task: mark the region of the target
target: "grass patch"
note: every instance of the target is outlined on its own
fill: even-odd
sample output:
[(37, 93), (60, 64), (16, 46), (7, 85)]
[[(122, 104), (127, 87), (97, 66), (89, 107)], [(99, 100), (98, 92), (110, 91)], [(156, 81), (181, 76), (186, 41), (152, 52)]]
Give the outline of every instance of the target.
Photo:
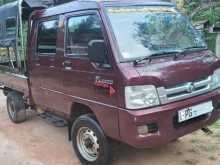
[(218, 138), (220, 137), (220, 120), (217, 121), (217, 122), (210, 126), (210, 129), (213, 129), (213, 135), (211, 136)]
[(194, 138), (189, 141), (194, 144), (199, 144), (201, 141), (198, 139), (197, 139)]
[(194, 159), (187, 159), (189, 160), (184, 160), (184, 164), (189, 165), (195, 165), (199, 163), (199, 161)]
[(216, 161), (216, 157), (212, 156), (208, 157), (209, 160)]
[(216, 132), (215, 132), (212, 136), (216, 138), (220, 138), (220, 131)]
[(198, 146), (200, 150), (201, 149), (202, 151), (209, 152), (214, 152), (218, 150), (219, 148), (220, 147), (216, 144), (209, 144), (205, 145), (200, 145)]
[(218, 121), (209, 127), (212, 129), (216, 129), (220, 130), (220, 120), (219, 119)]
[(188, 152), (192, 153), (196, 153), (194, 154), (198, 153), (198, 150), (194, 148), (192, 148), (188, 150)]

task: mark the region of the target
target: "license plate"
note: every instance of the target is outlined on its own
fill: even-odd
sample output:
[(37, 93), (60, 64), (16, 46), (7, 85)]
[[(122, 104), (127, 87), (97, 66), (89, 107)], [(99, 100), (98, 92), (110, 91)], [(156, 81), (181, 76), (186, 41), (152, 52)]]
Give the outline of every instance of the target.
[(178, 122), (180, 123), (188, 120), (194, 118), (198, 117), (205, 114), (209, 113), (213, 111), (213, 106), (211, 101), (207, 102), (194, 106), (183, 109), (179, 111), (178, 112)]

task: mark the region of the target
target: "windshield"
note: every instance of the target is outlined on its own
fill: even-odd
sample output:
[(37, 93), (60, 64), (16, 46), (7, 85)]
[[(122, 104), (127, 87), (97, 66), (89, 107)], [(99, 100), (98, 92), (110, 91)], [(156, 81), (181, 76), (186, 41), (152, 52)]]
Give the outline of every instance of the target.
[(189, 21), (172, 7), (168, 7), (136, 6), (135, 7), (108, 7), (107, 11), (118, 45), (123, 60), (143, 58), (154, 54), (158, 54), (161, 52), (180, 52), (188, 48), (203, 47), (207, 47), (200, 34), (200, 33), (195, 30)]

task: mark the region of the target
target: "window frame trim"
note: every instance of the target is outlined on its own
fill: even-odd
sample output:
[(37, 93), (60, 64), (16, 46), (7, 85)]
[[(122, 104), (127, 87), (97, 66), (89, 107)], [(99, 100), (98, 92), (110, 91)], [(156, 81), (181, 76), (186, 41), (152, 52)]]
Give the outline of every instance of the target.
[[(59, 28), (59, 24), (60, 20), (59, 16), (52, 16), (54, 17), (49, 17), (36, 20), (36, 25), (37, 23), (36, 28), (37, 29), (36, 36), (35, 53), (35, 57), (51, 57), (51, 58), (56, 56), (57, 52), (58, 38)], [(57, 32), (56, 47), (56, 52), (54, 53), (39, 53), (38, 50), (38, 40), (39, 28), (39, 24), (43, 22), (48, 22), (51, 21), (57, 21), (58, 25), (57, 28)]]
[(75, 17), (85, 16), (92, 15), (96, 15), (100, 21), (101, 33), (102, 31), (104, 43), (106, 44), (106, 40), (105, 42), (103, 27), (101, 17), (98, 11), (99, 10), (84, 10), (82, 11), (76, 11), (69, 13), (66, 14), (63, 22), (64, 24), (64, 58), (77, 59), (83, 59), (88, 60), (89, 58), (88, 56), (76, 55), (72, 55), (68, 54), (66, 48), (67, 44), (66, 40), (67, 42), (67, 37), (68, 21), (69, 19)]

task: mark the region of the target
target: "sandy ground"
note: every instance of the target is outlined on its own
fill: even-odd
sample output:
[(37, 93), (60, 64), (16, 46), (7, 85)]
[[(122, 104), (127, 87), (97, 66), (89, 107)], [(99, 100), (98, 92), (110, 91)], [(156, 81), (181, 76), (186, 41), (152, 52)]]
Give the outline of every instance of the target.
[[(9, 120), (6, 112), (5, 99), (1, 93), (0, 96), (0, 165), (80, 165), (80, 163), (72, 149), (71, 143), (67, 139), (67, 128), (58, 128), (44, 121), (38, 117), (34, 117), (26, 122), (18, 125), (12, 124)], [(113, 164), (116, 165), (174, 165), (219, 165), (220, 159), (220, 122), (213, 126), (214, 134), (210, 136), (206, 135), (200, 131), (198, 131), (190, 135), (184, 137), (172, 143), (160, 148), (149, 150), (138, 150), (125, 145), (117, 146), (114, 153), (114, 159)]]

